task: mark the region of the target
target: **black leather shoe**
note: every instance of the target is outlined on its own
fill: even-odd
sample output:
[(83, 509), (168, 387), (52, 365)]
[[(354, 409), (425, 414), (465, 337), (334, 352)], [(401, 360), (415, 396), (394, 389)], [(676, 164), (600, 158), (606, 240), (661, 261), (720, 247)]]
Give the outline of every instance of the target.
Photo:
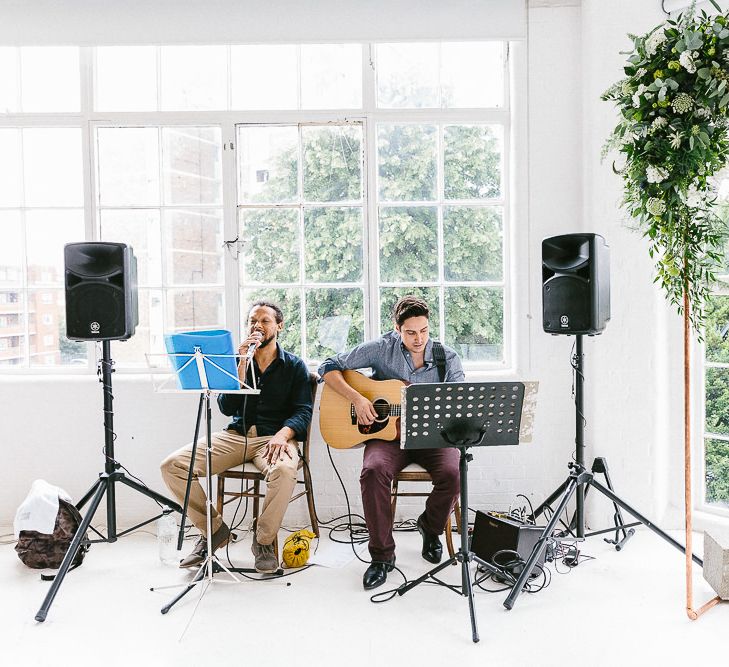
[[(194, 567), (203, 563), (207, 555), (207, 540), (201, 536), (196, 543), (191, 553), (180, 562), (179, 567), (184, 568)], [(223, 522), (217, 531), (213, 535), (213, 552), (218, 549), (226, 545), (231, 540), (231, 534), (227, 525)]]
[(430, 563), (437, 564), (441, 562), (442, 556), (442, 545), (439, 536), (428, 532), (424, 527), (422, 522), (423, 514), (418, 517), (416, 524), (419, 531), (423, 539), (423, 544), (421, 553), (424, 559)]
[(363, 586), (365, 590), (371, 590), (383, 584), (387, 578), (387, 573), (394, 569), (395, 557), (387, 561), (375, 561), (371, 563), (365, 572), (363, 578)]

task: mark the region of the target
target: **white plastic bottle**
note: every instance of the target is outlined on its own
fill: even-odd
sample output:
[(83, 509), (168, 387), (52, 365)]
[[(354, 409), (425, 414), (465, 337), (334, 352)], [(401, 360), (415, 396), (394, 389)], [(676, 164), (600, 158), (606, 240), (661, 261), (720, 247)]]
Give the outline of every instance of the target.
[(170, 508), (165, 507), (162, 515), (157, 522), (158, 552), (160, 561), (166, 565), (178, 565), (178, 555), (176, 547), (177, 529), (177, 524)]

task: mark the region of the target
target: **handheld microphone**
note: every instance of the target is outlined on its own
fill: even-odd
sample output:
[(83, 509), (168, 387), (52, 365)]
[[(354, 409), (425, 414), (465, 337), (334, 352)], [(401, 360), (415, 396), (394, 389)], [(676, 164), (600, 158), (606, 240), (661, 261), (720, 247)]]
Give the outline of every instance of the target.
[(249, 362), (253, 357), (256, 350), (260, 345), (262, 341), (262, 336), (260, 336), (258, 340), (251, 343), (248, 348), (246, 352), (245, 359)]

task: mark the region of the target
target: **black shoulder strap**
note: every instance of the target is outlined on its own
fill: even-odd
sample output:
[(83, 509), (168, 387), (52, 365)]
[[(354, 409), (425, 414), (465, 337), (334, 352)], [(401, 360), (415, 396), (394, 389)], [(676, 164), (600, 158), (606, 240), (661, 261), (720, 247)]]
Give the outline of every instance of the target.
[(444, 382), (446, 374), (446, 359), (444, 347), (439, 341), (433, 340), (433, 356), (435, 364), (438, 369), (439, 377), (440, 382)]

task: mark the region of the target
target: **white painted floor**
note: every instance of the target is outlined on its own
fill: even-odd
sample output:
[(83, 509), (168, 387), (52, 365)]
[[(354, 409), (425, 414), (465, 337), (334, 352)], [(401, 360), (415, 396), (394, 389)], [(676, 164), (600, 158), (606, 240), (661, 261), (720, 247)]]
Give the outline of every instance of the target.
[[(594, 536), (582, 548), (595, 558), (562, 575), (554, 573), (551, 587), (535, 595), (522, 594), (512, 612), (501, 606), (506, 594), (476, 593), (476, 607), (481, 643), (472, 644), (467, 602), (453, 592), (433, 586), (421, 586), (386, 603), (374, 605), (361, 587), (362, 563), (354, 562), (342, 569), (313, 568), (282, 580), (231, 585), (215, 582), (200, 601), (195, 591), (164, 616), (159, 609), (175, 594), (170, 591), (150, 591), (151, 586), (187, 581), (188, 574), (158, 561), (156, 537), (140, 532), (112, 544), (93, 545), (82, 567), (67, 575), (44, 624), (33, 620), (49, 586), (18, 560), (11, 544), (0, 545), (0, 665), (32, 665), (75, 666), (93, 663), (108, 665), (211, 665), (215, 663), (263, 666), (270, 665), (486, 665), (490, 667), (532, 665), (659, 665), (702, 664), (707, 657), (723, 665), (729, 652), (729, 603), (720, 604), (696, 621), (689, 621), (684, 611), (684, 564), (682, 554), (643, 528), (620, 553)], [(419, 556), (420, 538), (416, 533), (397, 533), (398, 562), (409, 578), (415, 578), (431, 567)], [(242, 540), (229, 550), (238, 566), (251, 566), (249, 540)], [(714, 595), (695, 567), (695, 607)], [(449, 568), (448, 580), (460, 581), (458, 568)], [(397, 585), (402, 579), (394, 572), (387, 581)]]

